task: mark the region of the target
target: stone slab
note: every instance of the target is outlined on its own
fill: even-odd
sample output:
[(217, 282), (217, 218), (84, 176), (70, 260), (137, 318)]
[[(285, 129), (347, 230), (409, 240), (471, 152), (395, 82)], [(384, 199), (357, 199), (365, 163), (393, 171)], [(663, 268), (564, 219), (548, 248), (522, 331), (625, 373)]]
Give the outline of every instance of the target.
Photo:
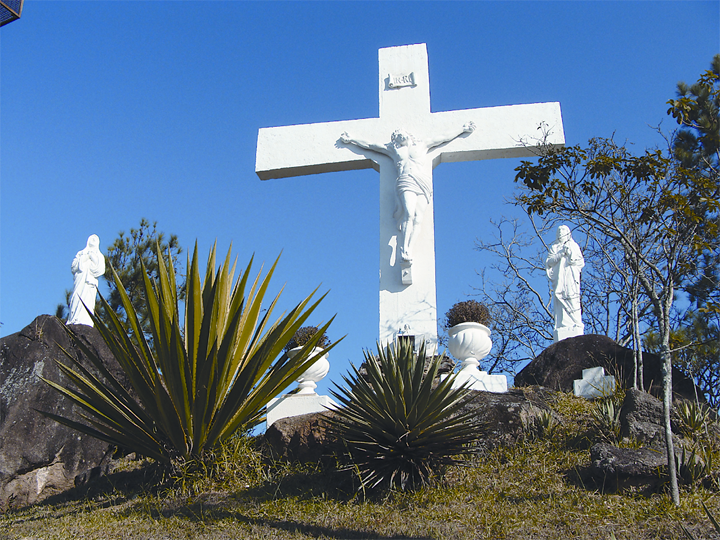
[(281, 419), (313, 413), (323, 413), (338, 408), (338, 404), (328, 396), (314, 394), (308, 395), (290, 394), (271, 400), (268, 404), (266, 418), (266, 428), (270, 427), (273, 423)]
[(459, 388), (469, 382), (469, 389), (477, 391), (484, 391), (496, 393), (505, 393), (508, 391), (507, 378), (505, 375), (491, 375), (484, 371), (474, 370), (464, 370), (459, 372), (452, 386), (454, 388)]

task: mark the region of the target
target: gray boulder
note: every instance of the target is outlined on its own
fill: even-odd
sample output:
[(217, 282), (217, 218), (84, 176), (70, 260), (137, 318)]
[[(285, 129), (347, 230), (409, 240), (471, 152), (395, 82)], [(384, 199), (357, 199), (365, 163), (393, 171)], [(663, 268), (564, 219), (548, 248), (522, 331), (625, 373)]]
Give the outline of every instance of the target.
[(649, 394), (638, 390), (631, 389), (626, 391), (624, 403), (620, 413), (621, 437), (634, 439), (646, 446), (664, 448), (665, 444), (665, 438), (663, 404), (660, 400)]
[[(106, 443), (61, 425), (39, 413), (44, 411), (78, 420), (80, 409), (40, 379), (40, 376), (64, 385), (69, 382), (57, 367), (56, 360), (69, 364), (61, 348), (76, 356), (80, 354), (67, 334), (62, 321), (49, 315), (41, 315), (20, 332), (0, 339), (0, 507), (30, 505), (107, 472), (115, 448)], [(119, 367), (102, 340), (98, 331), (90, 326), (73, 325), (72, 328), (85, 343), (99, 353), (110, 370), (122, 379)]]
[(275, 421), (266, 431), (263, 437), (265, 450), (275, 459), (280, 458), (291, 461), (310, 462), (319, 462), (332, 456), (338, 446), (338, 442), (328, 433), (328, 419), (332, 416), (330, 412), (308, 414), (285, 418)]
[[(546, 403), (553, 392), (543, 389), (511, 389), (506, 393), (474, 392), (475, 398), (467, 407), (475, 411), (481, 433), (481, 445), (485, 448), (512, 444), (522, 437), (524, 426), (541, 412), (550, 410)], [(328, 419), (333, 413), (326, 412), (303, 415), (278, 420), (269, 427), (264, 435), (264, 443), (268, 452), (272, 457), (307, 462), (317, 462), (332, 456), (335, 451), (342, 450), (342, 446), (328, 431)]]
[(482, 433), (481, 444), (486, 448), (514, 444), (523, 435), (525, 426), (532, 424), (534, 418), (544, 411), (552, 411), (547, 404), (554, 392), (541, 388), (510, 388), (507, 393), (474, 392), (476, 398), (468, 406), (476, 411), (476, 417), (480, 423), (480, 429)]
[(661, 473), (667, 462), (667, 455), (664, 450), (644, 447), (637, 449), (621, 448), (605, 443), (595, 444), (591, 449), (591, 464), (587, 471), (586, 482), (607, 492), (613, 492), (627, 490), (633, 490), (644, 493), (657, 491), (664, 482)]
[[(606, 373), (614, 376), (623, 388), (633, 388), (634, 364), (633, 351), (618, 344), (608, 337), (599, 335), (584, 335), (562, 340), (553, 344), (546, 349), (517, 374), (514, 380), (515, 387), (533, 386), (538, 385), (565, 392), (572, 392), (574, 380), (582, 378), (582, 369), (600, 366), (604, 368)], [(657, 355), (645, 352), (643, 356), (643, 380), (647, 391), (658, 397), (662, 396), (662, 361)], [(673, 391), (676, 396), (694, 400), (696, 395), (695, 386), (691, 380), (673, 367)], [(704, 401), (703, 393), (698, 390), (697, 395)]]

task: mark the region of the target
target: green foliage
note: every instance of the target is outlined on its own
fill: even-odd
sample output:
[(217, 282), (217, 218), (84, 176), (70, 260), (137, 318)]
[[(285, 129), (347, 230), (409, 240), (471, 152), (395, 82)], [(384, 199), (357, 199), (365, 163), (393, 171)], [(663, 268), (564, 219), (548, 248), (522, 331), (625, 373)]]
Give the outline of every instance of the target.
[[(157, 222), (151, 223), (143, 217), (137, 229), (131, 227), (129, 236), (123, 230), (107, 249), (105, 279), (110, 291), (107, 297), (109, 309), (116, 314), (127, 330), (131, 329), (128, 319), (128, 314), (123, 302), (121, 288), (129, 298), (140, 323), (140, 327), (147, 338), (151, 338), (152, 334), (148, 303), (145, 295), (144, 274), (148, 275), (151, 281), (158, 281), (160, 269), (160, 253), (165, 267), (173, 265), (178, 276), (179, 263), (179, 256), (183, 251), (176, 235), (171, 234), (167, 240), (165, 234), (157, 229)], [(103, 304), (96, 312), (105, 323), (113, 325), (108, 310)], [(176, 283), (179, 300), (185, 297), (185, 281), (183, 276)], [(122, 285), (118, 285), (113, 274), (116, 273)], [(155, 250), (157, 244), (161, 249)]]
[(688, 438), (695, 439), (706, 431), (708, 424), (712, 421), (711, 410), (694, 401), (683, 401), (676, 405), (675, 410), (680, 421), (680, 430), (683, 435)]
[[(299, 328), (285, 347), (286, 351), (303, 346), (316, 336), (318, 332), (318, 326), (306, 326)], [(322, 334), (316, 344), (317, 347), (326, 348), (330, 345), (331, 341), (325, 334)]]
[(560, 424), (555, 418), (551, 410), (543, 410), (535, 414), (523, 419), (523, 431), (526, 437), (531, 441), (538, 440), (552, 440), (558, 435)]
[[(712, 524), (716, 532), (720, 534), (720, 524), (713, 514), (710, 511), (707, 507), (703, 501), (702, 505), (705, 512)], [(680, 525), (689, 540), (700, 540), (695, 536), (684, 526), (684, 525)]]
[(620, 415), (623, 403), (624, 396), (622, 392), (616, 392), (616, 393), (597, 399), (592, 412), (593, 417), (596, 422), (598, 433), (603, 440), (612, 444), (616, 444), (620, 441), (621, 435), (621, 430)]
[(446, 313), (446, 326), (449, 328), (465, 322), (475, 322), (487, 326), (491, 321), (489, 310), (486, 306), (475, 300), (469, 300), (454, 304)]
[[(672, 351), (672, 360), (675, 367), (694, 381), (696, 385), (706, 398), (711, 407), (717, 408), (720, 404), (720, 314), (713, 312), (702, 312), (698, 310), (689, 310), (676, 327), (670, 332), (670, 347)], [(660, 352), (660, 339), (658, 333), (650, 331), (645, 335), (644, 342), (645, 350), (656, 353)]]
[(683, 447), (681, 456), (675, 456), (676, 464), (679, 476), (683, 481), (686, 484), (694, 487), (698, 482), (711, 474), (713, 469), (713, 453), (707, 448), (701, 446), (698, 448), (687, 449)]
[(84, 423), (49, 414), (51, 418), (110, 443), (166, 463), (200, 458), (239, 429), (248, 429), (264, 421), (264, 408), (268, 401), (280, 393), (317, 359), (317, 355), (310, 357), (313, 347), (330, 322), (292, 360), (280, 355), (285, 345), (323, 298), (310, 305), (314, 292), (282, 318), (270, 324), (271, 315), (279, 297), (279, 293), (263, 315), (261, 305), (277, 262), (261, 280), (261, 275), (250, 281), (252, 259), (245, 270), (234, 282), (235, 264), (231, 264), (231, 250), (216, 272), (215, 246), (211, 251), (202, 283), (196, 245), (189, 271), (184, 317), (180, 317), (178, 287), (172, 263), (166, 268), (163, 257), (157, 255), (159, 281), (153, 283), (147, 272), (143, 272), (143, 291), (154, 348), (148, 343), (138, 315), (116, 272), (114, 277), (131, 332), (127, 334), (123, 323), (103, 298), (110, 317), (110, 324), (93, 316), (95, 325), (127, 376), (137, 399), (109, 373), (98, 356), (79, 340), (74, 340), (105, 380), (100, 379), (77, 362), (71, 367), (60, 364), (61, 369), (78, 389), (64, 387), (55, 382), (46, 381), (85, 410)]
[(672, 99), (667, 102), (670, 106), (668, 112), (682, 127), (675, 135), (673, 146), (677, 158), (687, 167), (698, 167), (708, 170), (714, 169), (716, 177), (718, 172), (720, 145), (720, 53), (712, 59), (711, 69), (702, 74), (699, 80), (690, 86), (683, 82), (678, 83), (677, 91), (678, 99)]
[(330, 392), (342, 405), (331, 421), (334, 432), (346, 443), (352, 464), (360, 477), (362, 488), (374, 489), (380, 486), (405, 490), (428, 484), (443, 466), (458, 462), (459, 457), (474, 452), (473, 443), (478, 439), (478, 427), (474, 422), (476, 413), (468, 407), (474, 396), (468, 389), (452, 389), (453, 376), (447, 377), (433, 388), (433, 381), (437, 374), (440, 358), (432, 358), (428, 372), (424, 374), (425, 347), (423, 343), (416, 356), (409, 342), (401, 341), (383, 348), (378, 345), (378, 356), (365, 352), (367, 378), (363, 377), (353, 365), (351, 375), (343, 378), (349, 387)]
[[(720, 250), (715, 246), (708, 246), (696, 260), (694, 270), (686, 281), (685, 288), (696, 309), (684, 319), (682, 331), (687, 337), (685, 346), (694, 345), (692, 350), (685, 351), (676, 357), (678, 365), (685, 373), (695, 378), (713, 406), (720, 406), (720, 361), (718, 337), (718, 314), (720, 310)], [(720, 183), (720, 55), (715, 55), (711, 63), (711, 69), (702, 74), (698, 81), (691, 85), (682, 82), (678, 83), (677, 99), (667, 101), (670, 106), (668, 113), (672, 115), (680, 126), (672, 141), (674, 154), (683, 166), (707, 177), (710, 182)], [(718, 227), (717, 213), (705, 222), (708, 228)]]
[(198, 456), (177, 460), (169, 474), (168, 480), (169, 490), (172, 496), (193, 497), (210, 490), (226, 489), (231, 490), (242, 489), (257, 485), (262, 481), (264, 464), (262, 454), (256, 446), (256, 440), (244, 433), (238, 432), (220, 443), (214, 448), (209, 450), (202, 456)]

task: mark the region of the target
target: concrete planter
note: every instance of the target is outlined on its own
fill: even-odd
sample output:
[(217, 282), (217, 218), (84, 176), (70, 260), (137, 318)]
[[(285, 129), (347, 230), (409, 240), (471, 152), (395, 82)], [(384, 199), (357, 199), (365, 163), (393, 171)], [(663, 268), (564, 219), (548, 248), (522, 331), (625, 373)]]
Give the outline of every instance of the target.
[(491, 332), (489, 328), (479, 323), (471, 322), (465, 322), (450, 328), (448, 332), (449, 336), (448, 348), (453, 356), (462, 361), (460, 370), (476, 370), (479, 365), (479, 360), (488, 355), (492, 347), (492, 342), (490, 336)]
[[(299, 392), (297, 394), (303, 395), (306, 394), (315, 394), (315, 390), (318, 382), (324, 378), (328, 374), (330, 366), (327, 353), (321, 357), (297, 379)], [(291, 359), (299, 353), (302, 347), (296, 347), (287, 352), (288, 357)], [(315, 348), (311, 354), (316, 354), (324, 349), (319, 348)]]

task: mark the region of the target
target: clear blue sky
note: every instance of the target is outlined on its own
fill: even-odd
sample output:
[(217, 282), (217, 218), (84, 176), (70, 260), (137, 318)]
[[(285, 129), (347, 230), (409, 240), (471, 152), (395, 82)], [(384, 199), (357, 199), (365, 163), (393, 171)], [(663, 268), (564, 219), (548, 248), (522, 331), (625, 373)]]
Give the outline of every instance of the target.
[[(585, 144), (590, 137), (615, 135), (616, 140), (633, 142), (638, 150), (661, 142), (648, 125), (674, 126), (665, 113), (678, 81), (694, 82), (720, 48), (719, 2), (149, 2), (30, 1), (26, 2), (22, 18), (0, 29), (0, 235), (0, 336), (19, 331), (41, 313), (52, 313), (73, 283), (69, 263), (91, 233), (99, 234), (103, 252), (120, 231), (137, 226), (141, 217), (157, 221), (161, 231), (176, 234), (188, 252), (197, 239), (203, 258), (215, 239), (224, 254), (231, 242), (242, 266), (254, 252), (258, 261), (271, 262), (283, 252), (274, 282), (289, 307), (317, 286), (330, 291), (313, 323), (337, 314), (330, 338), (347, 337), (331, 354), (331, 380), (339, 382), (350, 361), (360, 364), (363, 348), (373, 347), (377, 336), (378, 288), (378, 176), (373, 169), (261, 182), (254, 173), (256, 137), (260, 127), (377, 117), (377, 49), (384, 47), (427, 42), (433, 111), (552, 101), (561, 102), (567, 144)], [(476, 238), (490, 234), (489, 219), (517, 213), (502, 202), (513, 193), (516, 159), (439, 165), (435, 172), (435, 194), (438, 307), (440, 315), (479, 284), (476, 272), (493, 262), (473, 249)]]

